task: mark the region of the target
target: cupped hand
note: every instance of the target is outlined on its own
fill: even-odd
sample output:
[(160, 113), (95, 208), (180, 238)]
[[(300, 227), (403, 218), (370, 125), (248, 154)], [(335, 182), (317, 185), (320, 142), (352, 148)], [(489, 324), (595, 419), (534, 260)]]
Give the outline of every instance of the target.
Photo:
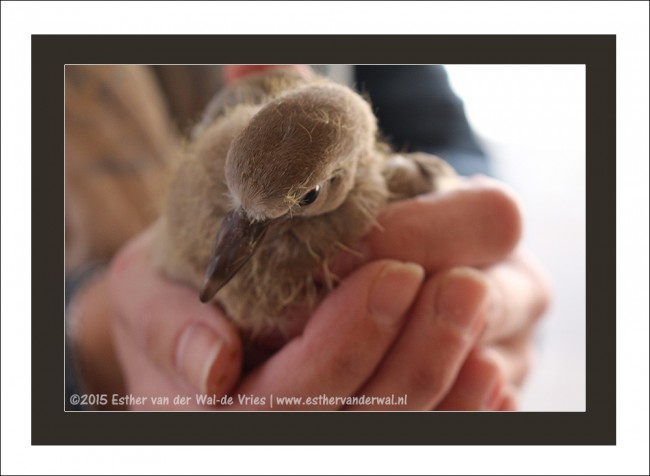
[[(522, 228), (522, 216), (517, 200), (505, 186), (491, 179), (477, 177), (463, 181), (458, 189), (443, 194), (423, 196), (391, 205), (379, 220), (381, 228), (375, 230), (351, 253), (341, 256), (334, 268), (342, 275), (367, 260), (387, 258), (419, 262), (424, 268), (428, 277), (415, 305), (412, 318), (394, 347), (381, 364), (372, 380), (361, 390), (366, 394), (381, 396), (405, 392), (409, 394), (409, 407), (414, 409), (465, 410), (512, 410), (517, 408), (517, 391), (528, 372), (533, 352), (532, 338), (535, 325), (549, 304), (550, 290), (546, 276), (534, 259), (518, 246)], [(472, 326), (483, 326), (479, 337)]]
[[(127, 245), (112, 263), (108, 281), (101, 279), (79, 301), (84, 321), (115, 348), (125, 383), (118, 391), (145, 398), (132, 409), (264, 409), (269, 408), (296, 409), (372, 409), (507, 410), (516, 408), (517, 389), (526, 375), (531, 356), (533, 330), (549, 301), (548, 286), (539, 267), (518, 245), (521, 233), (521, 212), (514, 196), (494, 180), (480, 179), (464, 181), (460, 189), (391, 204), (379, 218), (380, 227), (373, 229), (352, 254), (340, 258), (333, 268), (344, 280), (318, 307), (301, 335), (248, 375), (242, 375), (242, 346), (238, 333), (217, 307), (200, 303), (195, 291), (167, 281), (152, 268), (149, 257), (151, 231)], [(263, 403), (235, 399), (231, 405), (204, 406), (195, 398), (199, 395), (263, 397)], [(96, 372), (106, 364), (100, 360), (88, 366), (108, 388), (108, 380), (120, 381), (116, 371)], [(228, 82), (251, 72), (248, 66), (235, 66), (225, 69)], [(167, 406), (153, 401), (151, 396), (169, 396)], [(406, 396), (398, 406), (380, 399)], [(278, 396), (295, 398), (280, 402)], [(367, 397), (360, 401), (346, 397)], [(97, 357), (100, 352), (85, 353)]]
[[(398, 335), (423, 280), (424, 272), (420, 266), (387, 260), (374, 261), (353, 272), (316, 310), (302, 335), (292, 341), (260, 367), (247, 375), (241, 375), (242, 347), (236, 331), (216, 306), (200, 303), (195, 292), (165, 280), (149, 264), (150, 231), (126, 246), (114, 261), (110, 271), (109, 282), (114, 309), (113, 334), (117, 353), (125, 378), (126, 394), (138, 398), (149, 397), (131, 409), (188, 409), (207, 408), (196, 395), (211, 395), (217, 400), (226, 393), (234, 397), (233, 404), (212, 406), (222, 409), (267, 409), (273, 406), (272, 396), (302, 398), (324, 394), (335, 397), (352, 395), (372, 373)], [(313, 409), (341, 407), (341, 403), (311, 405), (306, 401), (289, 405), (276, 403), (275, 408), (290, 407)], [(151, 397), (168, 397), (168, 405), (160, 405)], [(240, 395), (258, 399), (246, 401), (238, 399)]]
[[(191, 403), (179, 408), (200, 408), (195, 394), (233, 395), (234, 401), (220, 409), (379, 409), (506, 410), (516, 408), (516, 390), (526, 373), (534, 324), (548, 302), (548, 291), (541, 274), (524, 253), (515, 250), (521, 232), (521, 217), (516, 201), (501, 186), (488, 180), (468, 182), (460, 190), (392, 204), (380, 218), (381, 227), (370, 233), (353, 256), (341, 259), (336, 268), (346, 277), (315, 312), (301, 335), (248, 375), (241, 375), (242, 350), (238, 335), (218, 308), (199, 304), (194, 291), (169, 283), (150, 267), (148, 257), (149, 235), (144, 235), (127, 247), (116, 260), (111, 271), (111, 286), (116, 307), (114, 333), (129, 392), (138, 395), (187, 395)], [(239, 395), (259, 398), (239, 402)]]

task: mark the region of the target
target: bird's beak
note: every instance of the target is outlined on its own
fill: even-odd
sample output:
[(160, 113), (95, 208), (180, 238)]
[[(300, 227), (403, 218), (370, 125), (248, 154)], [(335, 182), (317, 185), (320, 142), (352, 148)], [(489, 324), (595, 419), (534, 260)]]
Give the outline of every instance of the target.
[(209, 301), (242, 267), (252, 256), (269, 226), (274, 220), (252, 221), (240, 208), (227, 214), (216, 237), (214, 249), (209, 262), (200, 295), (200, 300), (205, 303)]

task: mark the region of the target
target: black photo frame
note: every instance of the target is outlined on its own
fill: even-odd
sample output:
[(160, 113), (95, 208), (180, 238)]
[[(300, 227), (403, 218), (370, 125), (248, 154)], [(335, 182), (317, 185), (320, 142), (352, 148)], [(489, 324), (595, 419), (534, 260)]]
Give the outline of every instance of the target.
[[(190, 444), (194, 445), (289, 444), (329, 444), (456, 445), (460, 444), (559, 445), (612, 445), (616, 443), (616, 254), (616, 37), (612, 35), (243, 35), (178, 36), (136, 35), (33, 35), (32, 46), (32, 445), (107, 444)], [(70, 64), (297, 64), (582, 64), (586, 66), (587, 290), (587, 391), (585, 412), (448, 413), (444, 412), (280, 412), (65, 412), (62, 397), (64, 366), (62, 274), (64, 241), (64, 65)], [(228, 427), (228, 433), (214, 430)]]

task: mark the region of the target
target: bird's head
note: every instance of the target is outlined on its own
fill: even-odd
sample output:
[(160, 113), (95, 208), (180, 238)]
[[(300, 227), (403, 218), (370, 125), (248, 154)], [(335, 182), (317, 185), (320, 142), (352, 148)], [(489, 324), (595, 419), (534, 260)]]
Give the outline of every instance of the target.
[(226, 179), (233, 203), (233, 211), (226, 216), (219, 231), (201, 292), (201, 300), (205, 302), (211, 299), (251, 257), (271, 224), (281, 220), (319, 215), (333, 211), (343, 203), (354, 184), (359, 159), (370, 151), (376, 136), (376, 121), (368, 103), (349, 89), (342, 86), (327, 84), (306, 87), (283, 94), (263, 107), (232, 142), (226, 160)]

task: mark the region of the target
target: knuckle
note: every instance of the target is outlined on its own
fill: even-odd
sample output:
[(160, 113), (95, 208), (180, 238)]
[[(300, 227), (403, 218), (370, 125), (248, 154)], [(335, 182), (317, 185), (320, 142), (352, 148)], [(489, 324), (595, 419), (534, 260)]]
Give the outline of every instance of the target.
[[(420, 397), (426, 397), (429, 402), (439, 399), (449, 390), (456, 379), (473, 341), (472, 336), (462, 331), (456, 326), (448, 326), (444, 325), (444, 335), (438, 335), (437, 346), (438, 350), (433, 350), (427, 359), (422, 359), (405, 370), (407, 389)], [(440, 354), (440, 349), (444, 349), (444, 355)]]
[(363, 364), (367, 357), (360, 351), (352, 349), (346, 349), (345, 351), (337, 352), (333, 355), (329, 366), (330, 370), (335, 378), (340, 378), (341, 376), (345, 376), (346, 380), (362, 382), (368, 376), (364, 370), (365, 366)]
[(180, 336), (193, 320), (191, 316), (185, 319), (181, 318), (172, 320), (164, 317), (165, 312), (157, 301), (151, 301), (139, 311), (136, 326), (136, 332), (140, 337), (140, 341), (144, 351), (154, 362), (163, 367), (169, 368), (175, 365), (175, 354)]
[(531, 308), (531, 314), (533, 319), (536, 320), (540, 318), (548, 312), (552, 302), (553, 289), (550, 277), (536, 261), (533, 261), (529, 256), (528, 265), (526, 269), (528, 273), (533, 286), (535, 287), (534, 297)]
[(534, 303), (532, 311), (533, 320), (538, 320), (546, 314), (549, 310), (551, 301), (549, 293), (541, 291), (538, 296)]
[(516, 387), (520, 387), (524, 383), (532, 368), (534, 363), (534, 350), (530, 347), (526, 347), (519, 355), (510, 357), (517, 360), (514, 364), (515, 371), (509, 377), (510, 382)]
[(481, 373), (485, 375), (503, 380), (507, 379), (507, 363), (504, 358), (496, 349), (486, 347), (481, 349), (475, 354), (475, 358), (480, 366)]
[(512, 389), (507, 389), (501, 405), (501, 409), (505, 411), (517, 411), (520, 407), (520, 406), (516, 392)]
[(499, 378), (503, 378), (506, 374), (505, 367), (504, 363), (499, 361), (495, 356), (485, 353), (482, 357), (483, 373), (487, 374), (491, 376)]
[(414, 394), (425, 396), (429, 399), (435, 399), (442, 394), (451, 381), (451, 377), (450, 372), (446, 372), (442, 368), (431, 366), (420, 365), (412, 369), (409, 374), (407, 386), (408, 390)]

